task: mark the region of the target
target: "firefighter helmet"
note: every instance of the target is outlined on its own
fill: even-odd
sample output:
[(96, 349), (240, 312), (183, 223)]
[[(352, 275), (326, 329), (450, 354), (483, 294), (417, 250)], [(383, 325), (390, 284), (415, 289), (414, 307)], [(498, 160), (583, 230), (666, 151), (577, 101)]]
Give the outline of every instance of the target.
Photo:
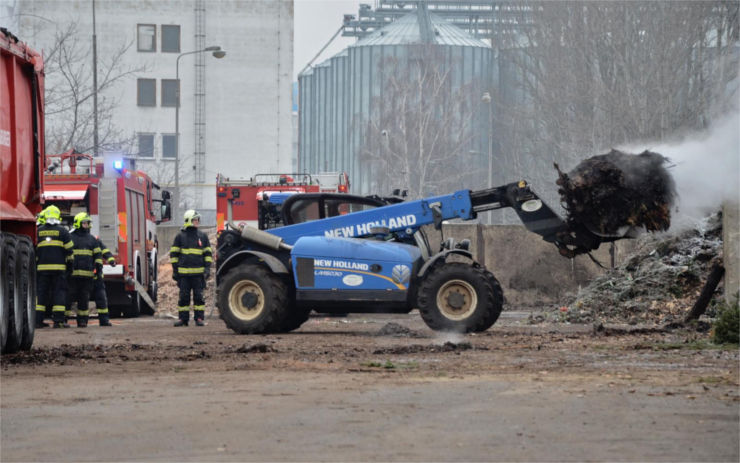
[(184, 214), (184, 226), (185, 228), (194, 226), (193, 221), (193, 220), (200, 219), (201, 216), (196, 211), (191, 209), (192, 210), (187, 210)]
[(46, 223), (46, 219), (45, 210), (43, 210), (36, 214), (36, 224), (39, 225), (43, 225)]
[(50, 205), (39, 214), (44, 218), (45, 223), (53, 224), (57, 224), (61, 223), (61, 212), (58, 207), (54, 206), (55, 205)]
[(87, 212), (81, 212), (74, 216), (74, 218), (73, 225), (75, 229), (79, 229), (82, 228), (82, 223), (85, 222), (91, 222), (92, 220), (90, 216), (89, 216)]

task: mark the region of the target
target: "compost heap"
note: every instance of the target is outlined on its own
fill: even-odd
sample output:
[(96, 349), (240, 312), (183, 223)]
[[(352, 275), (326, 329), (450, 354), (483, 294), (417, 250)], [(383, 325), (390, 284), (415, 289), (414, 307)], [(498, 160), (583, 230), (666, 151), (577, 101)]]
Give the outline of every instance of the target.
[[(541, 315), (531, 317), (531, 321), (536, 322), (548, 320), (576, 323), (602, 323), (658, 326), (682, 321), (698, 297), (715, 262), (721, 262), (723, 249), (721, 214), (716, 214), (675, 236), (668, 236), (664, 234), (644, 235), (637, 240), (635, 252), (626, 259), (623, 264), (598, 277), (574, 296), (566, 297), (562, 304)], [(706, 311), (707, 316), (714, 316), (716, 311), (715, 304), (723, 287), (720, 283), (720, 288)]]
[(601, 235), (621, 235), (625, 227), (644, 228), (648, 231), (666, 231), (670, 225), (670, 214), (675, 196), (675, 184), (665, 165), (669, 161), (665, 156), (647, 150), (638, 155), (628, 154), (617, 150), (613, 150), (607, 154), (595, 156), (583, 161), (568, 173), (563, 173), (557, 164), (559, 193), (567, 213), (567, 221), (569, 225), (583, 225), (591, 231)]

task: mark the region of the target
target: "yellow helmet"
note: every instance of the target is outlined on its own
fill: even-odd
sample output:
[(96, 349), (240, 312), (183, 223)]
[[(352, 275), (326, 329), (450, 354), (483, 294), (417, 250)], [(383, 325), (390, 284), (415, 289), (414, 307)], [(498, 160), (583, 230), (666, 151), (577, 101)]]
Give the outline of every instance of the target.
[(87, 212), (81, 212), (77, 214), (76, 214), (74, 218), (73, 225), (75, 229), (79, 229), (82, 228), (82, 223), (85, 222), (90, 222), (92, 221), (90, 217)]
[(185, 228), (194, 226), (193, 221), (193, 220), (198, 219), (200, 219), (201, 216), (196, 211), (191, 209), (192, 210), (187, 210), (184, 214), (184, 226)]
[(46, 219), (45, 210), (43, 210), (36, 214), (36, 224), (39, 225), (43, 225), (46, 223)]
[(44, 209), (41, 214), (44, 218), (45, 223), (53, 224), (57, 224), (61, 223), (61, 212), (59, 208), (53, 205), (51, 205)]

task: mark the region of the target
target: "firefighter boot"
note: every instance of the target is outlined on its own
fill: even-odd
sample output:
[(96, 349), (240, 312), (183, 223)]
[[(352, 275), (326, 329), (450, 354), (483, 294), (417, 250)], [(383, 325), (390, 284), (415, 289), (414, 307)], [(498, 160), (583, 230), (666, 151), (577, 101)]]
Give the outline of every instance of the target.
[(35, 327), (37, 329), (47, 328), (49, 326), (48, 324), (44, 322), (45, 315), (44, 311), (37, 310), (36, 312)]
[(78, 314), (77, 319), (77, 327), (80, 328), (86, 328), (88, 324), (88, 316), (79, 316)]
[(188, 326), (189, 322), (189, 312), (181, 311), (179, 314), (179, 320), (173, 324), (176, 327)]
[(204, 311), (202, 310), (194, 310), (194, 317), (196, 325), (197, 326), (204, 326)]
[(108, 314), (100, 314), (98, 315), (99, 321), (99, 325), (102, 326), (112, 326)]

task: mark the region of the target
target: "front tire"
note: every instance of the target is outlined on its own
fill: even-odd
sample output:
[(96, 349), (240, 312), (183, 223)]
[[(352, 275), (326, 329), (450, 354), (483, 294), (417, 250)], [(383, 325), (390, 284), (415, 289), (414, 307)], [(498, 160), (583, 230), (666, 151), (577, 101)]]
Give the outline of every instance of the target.
[[(129, 318), (134, 318), (138, 317), (142, 313), (142, 309), (145, 305), (143, 299), (136, 288), (131, 294), (131, 303), (123, 311), (123, 316)], [(142, 277), (141, 274), (141, 267), (140, 262), (137, 258), (136, 268), (135, 266), (136, 272), (134, 276), (137, 282), (141, 284)]]
[(434, 267), (425, 277), (419, 286), (418, 297), (418, 306), (424, 322), (433, 330), (459, 332), (459, 333), (484, 331), (494, 324), (502, 311), (503, 297), (500, 285), (492, 274), (480, 266), (461, 263), (450, 263)]
[(241, 265), (229, 271), (224, 277), (218, 288), (217, 301), (221, 317), (229, 328), (240, 334), (252, 334), (276, 332), (281, 330), (281, 324), (285, 320), (289, 304), (287, 287), (284, 280), (261, 265)]

